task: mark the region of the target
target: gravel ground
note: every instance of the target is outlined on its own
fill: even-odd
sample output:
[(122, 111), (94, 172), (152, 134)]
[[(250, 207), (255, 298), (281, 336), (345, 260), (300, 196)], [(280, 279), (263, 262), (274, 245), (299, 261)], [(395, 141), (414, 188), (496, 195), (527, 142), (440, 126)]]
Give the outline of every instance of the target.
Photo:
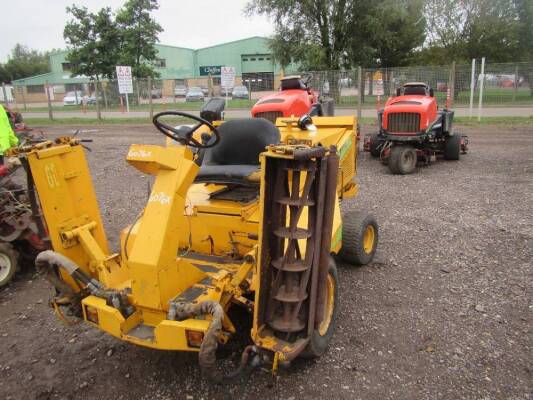
[[(68, 328), (57, 321), (46, 304), (50, 291), (46, 283), (29, 272), (20, 275), (12, 284), (0, 292), (0, 397), (8, 399), (215, 399), (219, 398), (292, 399), (308, 398), (375, 399), (533, 399), (532, 313), (533, 205), (533, 126), (463, 129), (470, 137), (471, 152), (458, 162), (439, 162), (408, 176), (394, 176), (376, 160), (364, 153), (359, 159), (360, 196), (343, 204), (347, 208), (360, 204), (372, 210), (380, 224), (380, 244), (374, 263), (361, 269), (339, 264), (340, 310), (336, 333), (327, 354), (315, 362), (298, 361), (272, 378), (268, 370), (259, 370), (246, 380), (223, 387), (210, 386), (200, 376), (195, 354), (161, 352), (129, 345), (81, 324)], [(88, 156), (110, 242), (116, 247), (119, 230), (136, 216), (147, 197), (147, 180), (123, 161), (130, 142), (156, 143), (163, 142), (152, 127), (111, 127), (82, 134), (95, 139)], [(47, 133), (69, 131), (64, 128), (46, 128)]]

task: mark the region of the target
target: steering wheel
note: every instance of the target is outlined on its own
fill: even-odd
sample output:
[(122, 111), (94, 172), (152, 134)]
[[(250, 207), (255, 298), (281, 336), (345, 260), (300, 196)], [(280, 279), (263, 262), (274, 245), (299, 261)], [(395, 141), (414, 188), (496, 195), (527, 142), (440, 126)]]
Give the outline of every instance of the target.
[[(220, 140), (220, 134), (217, 128), (212, 125), (209, 121), (191, 114), (177, 111), (166, 111), (156, 114), (153, 118), (153, 123), (156, 128), (166, 136), (184, 145), (199, 149), (209, 148), (217, 145)], [(175, 128), (159, 121), (160, 118), (167, 115), (180, 116), (198, 121), (199, 123), (190, 128), (185, 130)], [(208, 126), (214, 134), (215, 139), (209, 141), (209, 143), (204, 144), (197, 141), (193, 136), (194, 132), (204, 125)]]

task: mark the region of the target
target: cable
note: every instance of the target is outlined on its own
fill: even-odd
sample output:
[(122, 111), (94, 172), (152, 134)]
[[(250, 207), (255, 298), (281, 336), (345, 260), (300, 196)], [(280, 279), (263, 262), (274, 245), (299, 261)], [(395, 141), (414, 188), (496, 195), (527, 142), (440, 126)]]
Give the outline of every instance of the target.
[(136, 218), (134, 222), (131, 224), (125, 239), (123, 252), (126, 260), (128, 260), (129, 259), (128, 250), (127, 251), (129, 238), (133, 228), (144, 214), (144, 209)]

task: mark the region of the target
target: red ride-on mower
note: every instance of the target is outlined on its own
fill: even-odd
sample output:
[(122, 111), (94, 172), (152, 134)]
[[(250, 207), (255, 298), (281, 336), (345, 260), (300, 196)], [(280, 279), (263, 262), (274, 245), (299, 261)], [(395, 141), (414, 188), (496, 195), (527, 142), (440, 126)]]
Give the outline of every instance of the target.
[(381, 158), (384, 163), (388, 164), (390, 171), (394, 174), (408, 174), (413, 172), (419, 159), (427, 164), (436, 160), (437, 155), (441, 155), (448, 160), (459, 160), (461, 153), (466, 154), (468, 147), (468, 137), (454, 132), (452, 125), (454, 112), (446, 109), (438, 110), (437, 102), (432, 89), (424, 83), (406, 83), (402, 89), (398, 88), (396, 96), (388, 99), (384, 108), (378, 112), (378, 118), (379, 132), (365, 136), (363, 149), (370, 152), (372, 156)]
[(263, 118), (269, 120), (275, 124), (278, 117), (299, 117), (308, 114), (311, 116), (334, 116), (334, 103), (333, 99), (323, 98), (316, 93), (309, 85), (313, 75), (308, 73), (301, 76), (297, 75), (287, 76), (281, 79), (281, 84), (279, 92), (264, 97), (257, 101), (251, 111), (253, 118)]

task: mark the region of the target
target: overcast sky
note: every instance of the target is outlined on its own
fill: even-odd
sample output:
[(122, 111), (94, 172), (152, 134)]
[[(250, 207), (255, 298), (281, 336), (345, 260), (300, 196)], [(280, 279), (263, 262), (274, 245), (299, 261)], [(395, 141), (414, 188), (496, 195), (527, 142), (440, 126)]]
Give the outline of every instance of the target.
[[(160, 43), (192, 48), (198, 48), (252, 36), (269, 36), (273, 31), (272, 24), (264, 17), (246, 17), (243, 13), (243, 9), (248, 0), (159, 0), (160, 8), (153, 15), (164, 30), (160, 35)], [(5, 62), (15, 44), (20, 43), (39, 50), (48, 50), (54, 48), (64, 48), (63, 29), (67, 19), (66, 6), (73, 4), (87, 6), (92, 12), (109, 5), (114, 11), (120, 7), (126, 0), (14, 0), (2, 5), (0, 28), (0, 62)]]

